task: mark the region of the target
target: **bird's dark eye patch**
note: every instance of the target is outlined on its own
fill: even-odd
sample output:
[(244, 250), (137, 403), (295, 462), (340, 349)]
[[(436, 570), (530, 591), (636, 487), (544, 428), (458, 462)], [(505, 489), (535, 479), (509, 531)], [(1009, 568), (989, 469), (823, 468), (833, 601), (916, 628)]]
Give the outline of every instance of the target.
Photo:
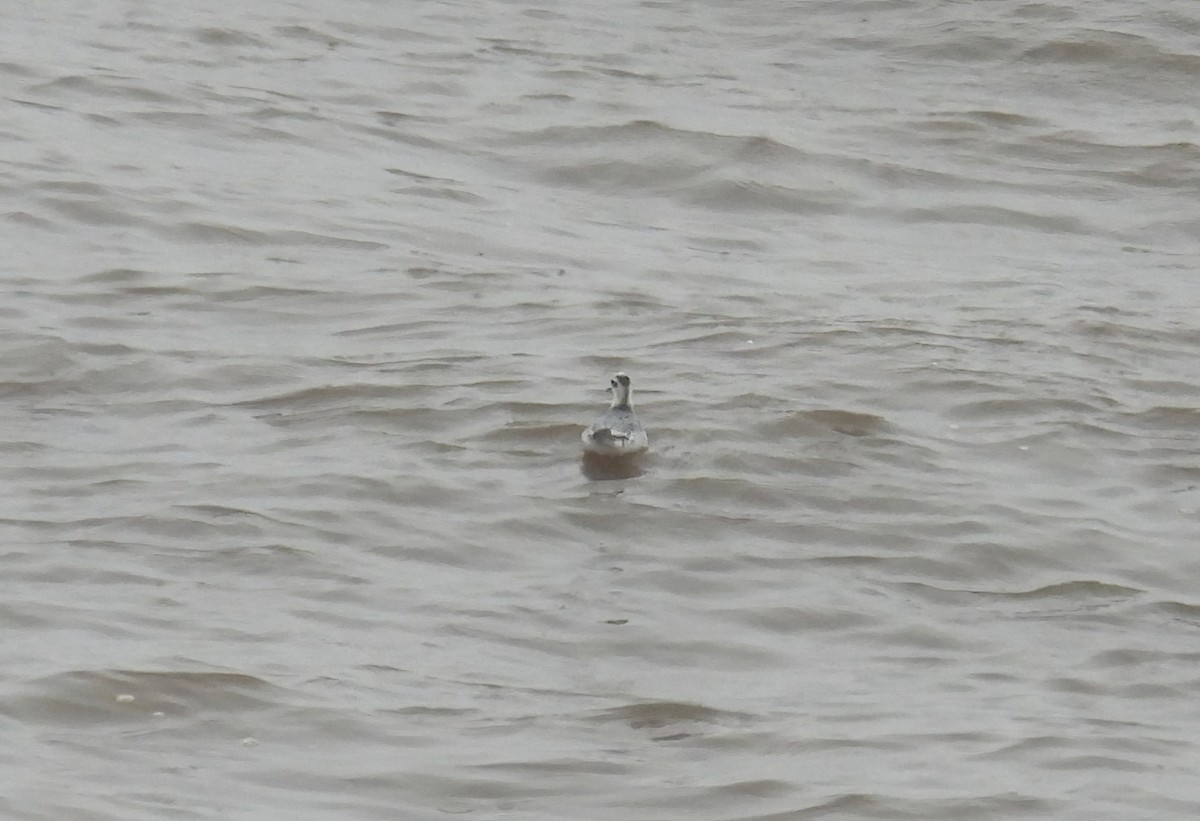
[(621, 375), (616, 378), (616, 380), (613, 381), (614, 387), (619, 381), (622, 386), (629, 386), (630, 382), (629, 376)]

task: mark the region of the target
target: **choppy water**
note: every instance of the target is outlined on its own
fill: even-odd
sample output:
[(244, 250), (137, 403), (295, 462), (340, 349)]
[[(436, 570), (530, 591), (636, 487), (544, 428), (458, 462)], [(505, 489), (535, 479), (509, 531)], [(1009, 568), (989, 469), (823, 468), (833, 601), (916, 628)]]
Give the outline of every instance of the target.
[[(1193, 2), (515, 3), (103, 2), (14, 5), (0, 28), (0, 240), (4, 244), (0, 375), (5, 491), (0, 498), (0, 813), (7, 819), (940, 819), (1191, 819), (1200, 814), (1200, 488), (1200, 217), (1200, 150), (1194, 90), (1200, 81), (1200, 13)], [(594, 482), (580, 471), (578, 431), (603, 408), (614, 369), (629, 371), (654, 451), (640, 478)]]

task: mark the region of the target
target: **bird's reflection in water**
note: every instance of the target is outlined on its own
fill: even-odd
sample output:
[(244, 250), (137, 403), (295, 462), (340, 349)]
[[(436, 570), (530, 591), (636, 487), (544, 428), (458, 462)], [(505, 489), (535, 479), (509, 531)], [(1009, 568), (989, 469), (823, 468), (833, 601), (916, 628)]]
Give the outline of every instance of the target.
[(590, 480), (614, 480), (634, 478), (644, 475), (645, 471), (641, 454), (612, 456), (593, 453), (585, 450), (582, 455), (581, 466), (582, 473)]

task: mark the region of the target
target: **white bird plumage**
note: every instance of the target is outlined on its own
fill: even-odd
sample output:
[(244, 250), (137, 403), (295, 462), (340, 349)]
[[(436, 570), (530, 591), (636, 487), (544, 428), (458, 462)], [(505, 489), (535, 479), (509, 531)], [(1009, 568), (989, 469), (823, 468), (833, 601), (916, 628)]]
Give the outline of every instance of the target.
[(583, 431), (582, 440), (586, 451), (603, 456), (624, 456), (636, 454), (648, 449), (648, 437), (631, 404), (631, 379), (625, 374), (619, 371), (611, 380), (612, 401), (608, 410)]

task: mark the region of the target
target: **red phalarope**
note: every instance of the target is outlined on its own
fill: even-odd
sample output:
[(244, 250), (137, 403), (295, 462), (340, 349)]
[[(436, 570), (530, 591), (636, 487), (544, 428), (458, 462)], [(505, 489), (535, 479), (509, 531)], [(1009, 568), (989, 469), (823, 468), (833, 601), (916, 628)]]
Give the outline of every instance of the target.
[(602, 456), (626, 456), (640, 453), (648, 448), (648, 436), (633, 410), (631, 402), (631, 380), (626, 374), (619, 372), (611, 380), (612, 399), (609, 410), (582, 432), (582, 439), (585, 451)]

